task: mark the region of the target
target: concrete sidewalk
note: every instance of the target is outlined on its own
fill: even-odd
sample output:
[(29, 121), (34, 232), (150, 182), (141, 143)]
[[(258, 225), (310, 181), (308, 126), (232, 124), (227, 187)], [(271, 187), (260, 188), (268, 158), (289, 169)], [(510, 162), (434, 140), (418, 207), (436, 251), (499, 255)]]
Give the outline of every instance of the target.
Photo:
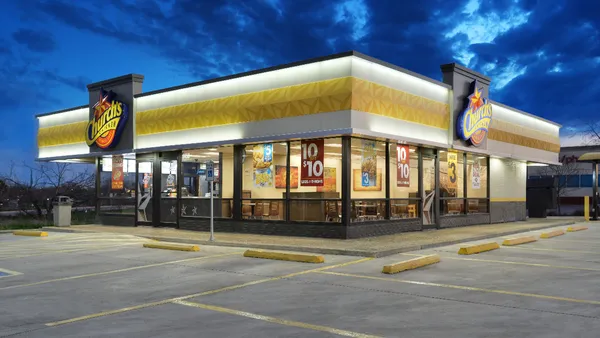
[(50, 227), (42, 229), (51, 232), (102, 232), (126, 234), (168, 242), (187, 243), (193, 244), (253, 248), (342, 255), (373, 257), (382, 257), (399, 253), (472, 241), (541, 229), (569, 225), (583, 221), (583, 217), (552, 217), (545, 219), (532, 219), (521, 222), (482, 225), (416, 232), (410, 232), (384, 236), (349, 240), (297, 237), (291, 237), (230, 233), (215, 233), (215, 242), (209, 242), (209, 233), (168, 228), (138, 227), (105, 226), (101, 225), (80, 225), (63, 228)]

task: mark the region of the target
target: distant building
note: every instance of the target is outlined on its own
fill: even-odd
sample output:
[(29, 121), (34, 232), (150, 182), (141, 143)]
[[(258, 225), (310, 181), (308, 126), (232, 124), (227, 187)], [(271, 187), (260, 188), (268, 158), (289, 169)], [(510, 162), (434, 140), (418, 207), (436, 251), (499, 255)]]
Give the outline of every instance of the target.
[[(593, 189), (593, 172), (591, 163), (582, 163), (578, 162), (578, 158), (585, 153), (594, 152), (600, 152), (600, 145), (572, 145), (560, 147), (559, 160), (562, 164), (561, 168), (545, 166), (528, 166), (528, 180), (533, 180), (549, 176), (558, 177), (558, 184), (560, 191), (560, 215), (582, 215), (584, 207), (584, 196), (589, 196), (591, 201)], [(559, 215), (558, 209), (551, 212), (549, 214)]]

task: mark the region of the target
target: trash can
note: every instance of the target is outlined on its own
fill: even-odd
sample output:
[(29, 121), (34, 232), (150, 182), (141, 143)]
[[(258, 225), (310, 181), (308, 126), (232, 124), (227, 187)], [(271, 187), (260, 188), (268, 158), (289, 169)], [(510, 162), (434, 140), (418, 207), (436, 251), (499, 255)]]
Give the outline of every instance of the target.
[(72, 199), (66, 196), (58, 196), (53, 205), (53, 220), (55, 226), (71, 226), (71, 212), (73, 203)]

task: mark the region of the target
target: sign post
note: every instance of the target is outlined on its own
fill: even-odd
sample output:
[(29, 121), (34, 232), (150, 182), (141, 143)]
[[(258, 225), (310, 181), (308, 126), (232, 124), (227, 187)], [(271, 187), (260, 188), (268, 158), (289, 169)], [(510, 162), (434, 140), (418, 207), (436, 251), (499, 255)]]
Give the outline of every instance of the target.
[(213, 161), (209, 161), (206, 165), (206, 179), (209, 184), (210, 188), (209, 190), (210, 192), (210, 241), (214, 241), (214, 218), (213, 211), (214, 213), (213, 206), (213, 198), (214, 170), (214, 163)]

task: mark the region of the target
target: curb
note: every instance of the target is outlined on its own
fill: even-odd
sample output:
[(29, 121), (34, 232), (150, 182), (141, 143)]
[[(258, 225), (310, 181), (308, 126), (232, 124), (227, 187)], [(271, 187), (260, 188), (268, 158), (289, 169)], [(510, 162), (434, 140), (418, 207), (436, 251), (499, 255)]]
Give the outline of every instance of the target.
[(420, 257), (392, 264), (383, 266), (382, 273), (389, 274), (393, 274), (408, 270), (414, 269), (433, 264), (440, 262), (440, 256), (436, 254), (431, 255)]
[[(376, 251), (319, 248), (296, 246), (290, 246), (271, 244), (261, 244), (234, 242), (226, 242), (202, 240), (193, 240), (182, 238), (130, 234), (134, 236), (165, 242), (214, 246), (275, 250), (315, 253), (331, 255), (340, 255), (362, 257), (379, 258), (389, 256), (396, 254), (445, 246), (458, 244), (471, 241), (476, 241), (534, 231), (557, 227), (573, 225), (579, 222), (570, 221), (537, 227), (530, 227), (522, 229), (465, 238), (449, 241), (391, 249)], [(97, 231), (79, 229), (41, 228), (45, 231), (67, 232), (72, 233), (93, 233)]]
[(299, 262), (306, 263), (314, 263), (319, 264), (325, 262), (324, 257), (319, 255), (311, 255), (299, 254), (280, 252), (274, 252), (254, 250), (248, 250), (242, 255), (245, 257), (267, 259), (289, 261)]

